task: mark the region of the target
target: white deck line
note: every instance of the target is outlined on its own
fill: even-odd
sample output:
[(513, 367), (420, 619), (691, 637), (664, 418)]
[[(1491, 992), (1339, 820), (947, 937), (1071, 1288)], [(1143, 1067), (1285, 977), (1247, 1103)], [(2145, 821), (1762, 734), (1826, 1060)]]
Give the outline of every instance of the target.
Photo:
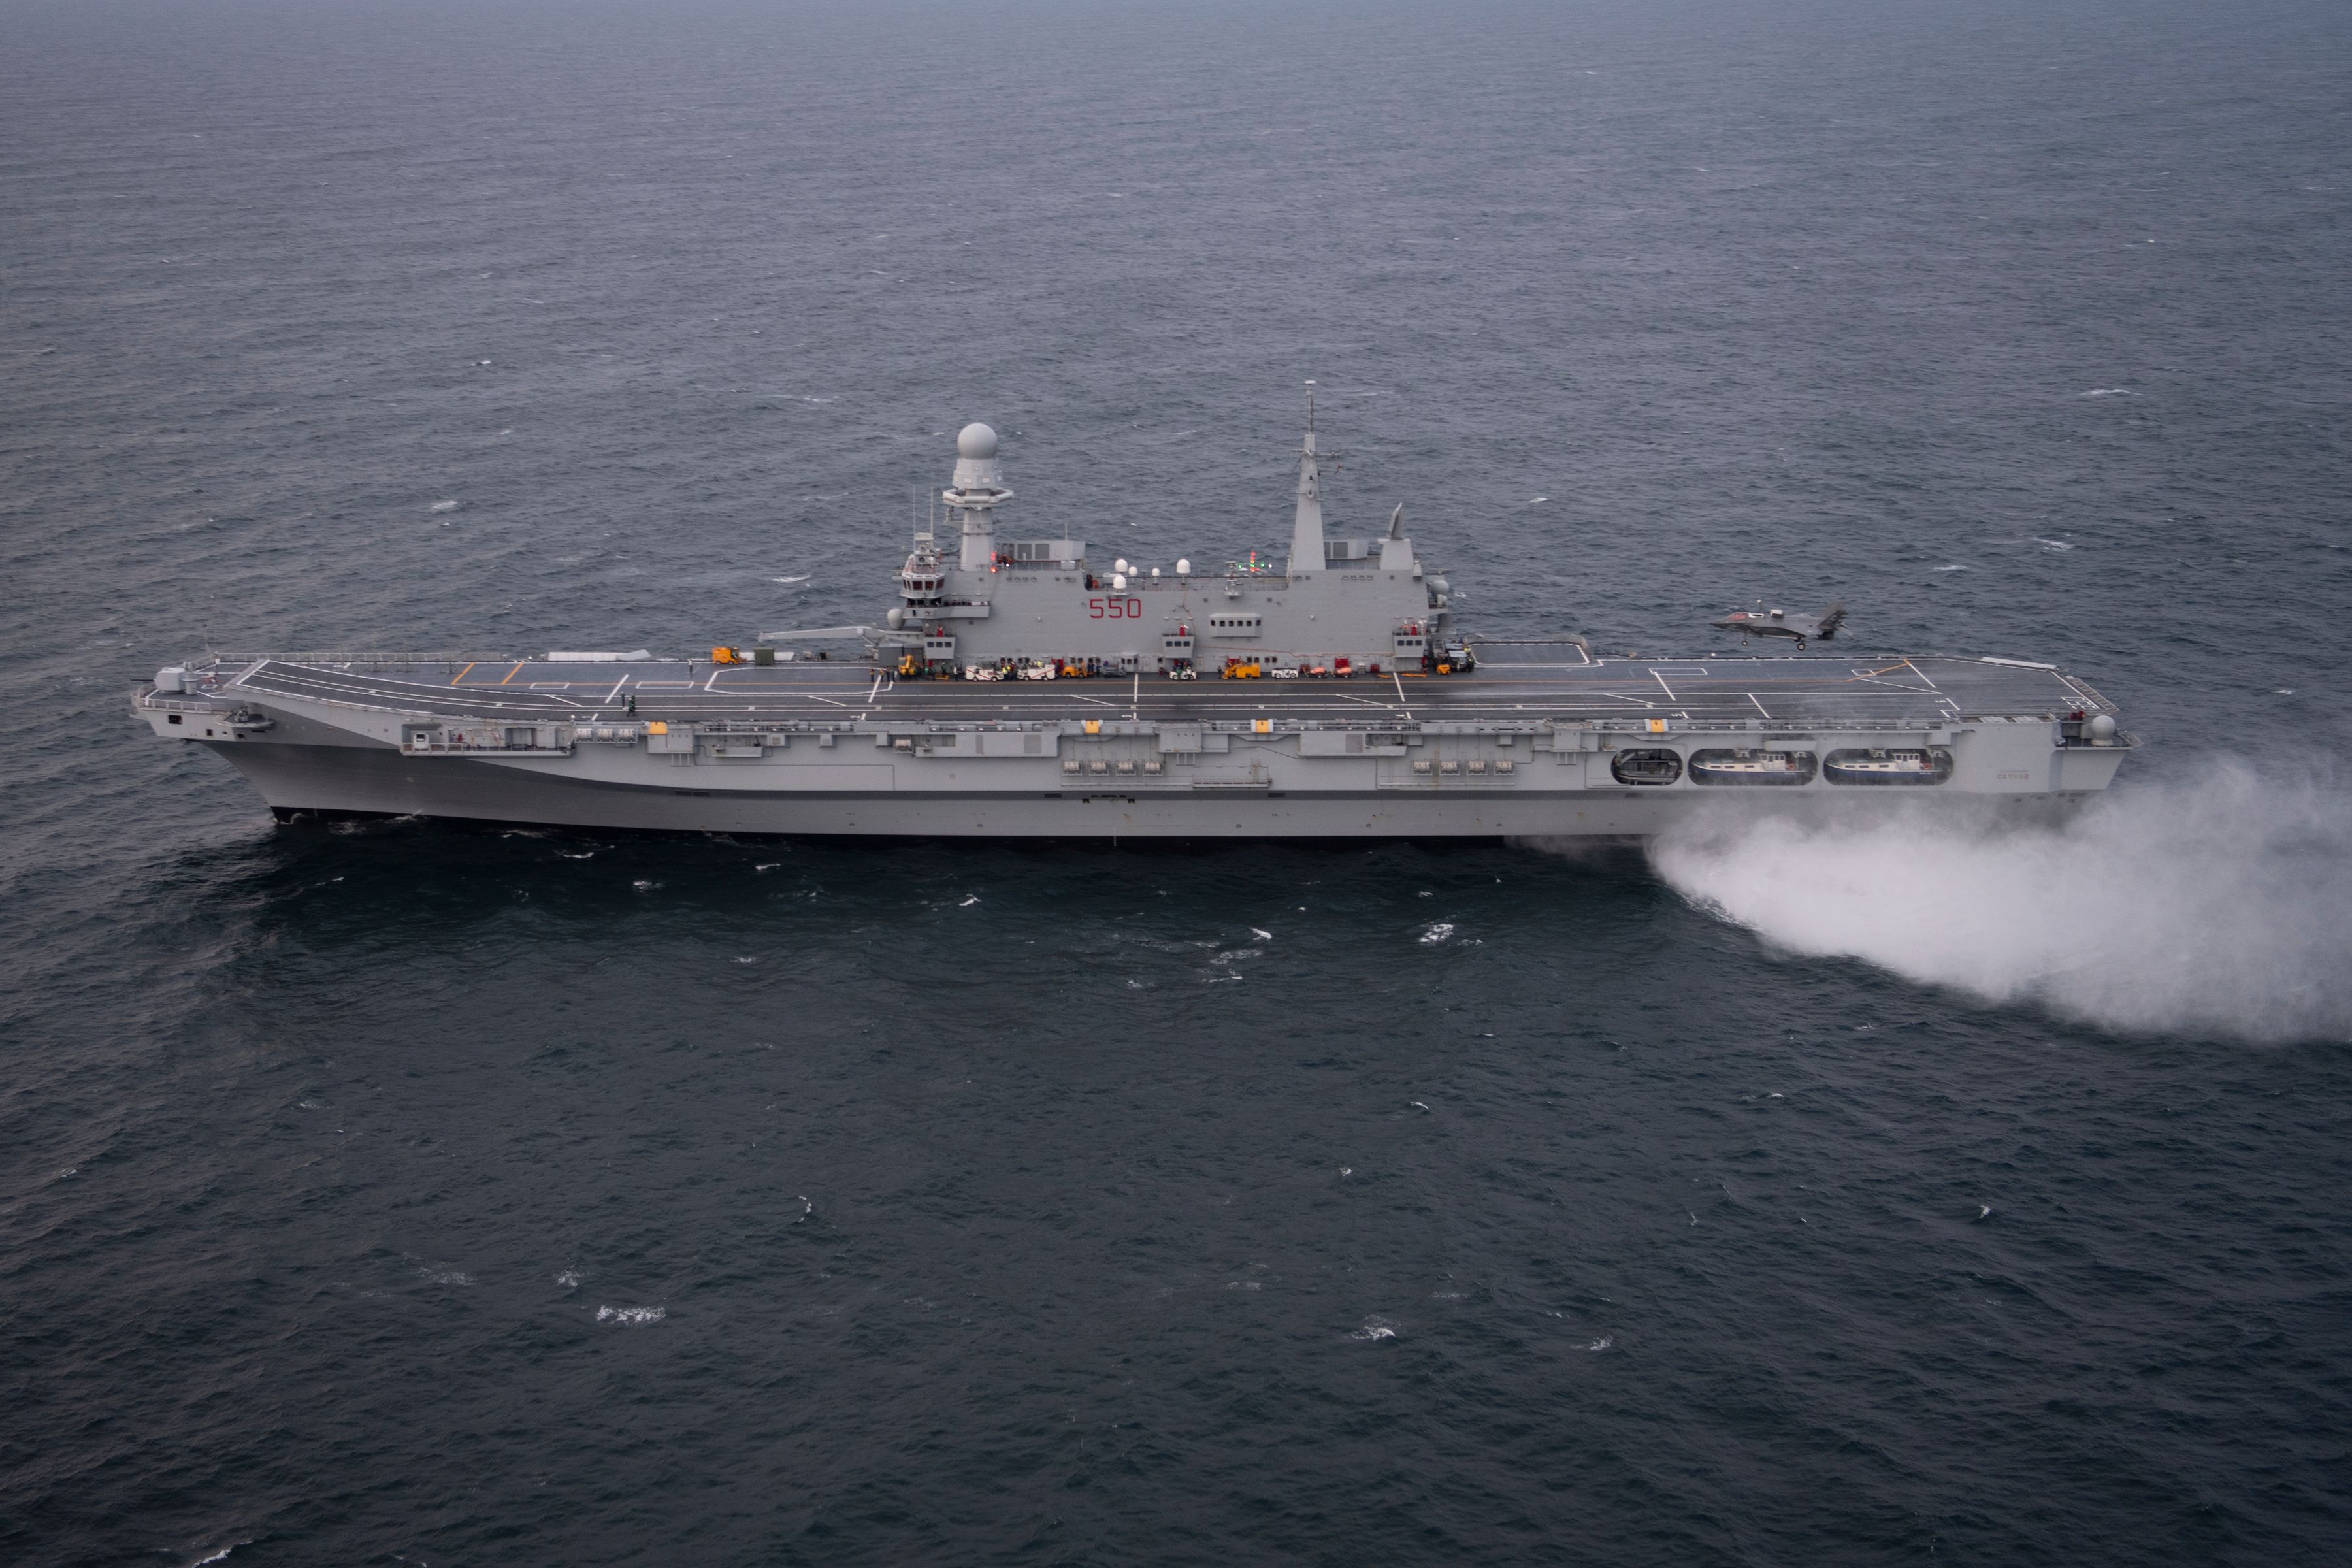
[(605, 706), (616, 700), (621, 690), (627, 683), (630, 678), (624, 674), (603, 701)]
[(1748, 694), (1749, 701), (1755, 705), (1760, 714), (1769, 721), (1771, 717), (1769, 711), (1752, 691)]
[(1665, 692), (1670, 702), (1679, 700), (1664, 679), (1662, 673), (1654, 668), (1651, 672), (1653, 677)]
[(1408, 721), (1412, 720), (1408, 699), (1402, 685), (1401, 673), (1391, 669), (1391, 678), (1398, 693), (1400, 710)]

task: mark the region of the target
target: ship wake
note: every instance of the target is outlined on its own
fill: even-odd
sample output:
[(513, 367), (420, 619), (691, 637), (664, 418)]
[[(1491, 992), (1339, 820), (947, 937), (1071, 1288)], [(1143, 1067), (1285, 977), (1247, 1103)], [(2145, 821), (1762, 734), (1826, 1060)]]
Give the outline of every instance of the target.
[(1658, 874), (1694, 905), (1751, 930), (1787, 954), (1858, 958), (1915, 981), (1949, 987), (1995, 1004), (2031, 1005), (2106, 1028), (2267, 1041), (2352, 1040), (2352, 793), (2328, 780), (2284, 783), (2229, 763), (2189, 784), (2130, 789), (2098, 798), (2062, 826), (2026, 826), (1923, 800), (1862, 819), (1705, 815), (1668, 830), (1648, 850)]

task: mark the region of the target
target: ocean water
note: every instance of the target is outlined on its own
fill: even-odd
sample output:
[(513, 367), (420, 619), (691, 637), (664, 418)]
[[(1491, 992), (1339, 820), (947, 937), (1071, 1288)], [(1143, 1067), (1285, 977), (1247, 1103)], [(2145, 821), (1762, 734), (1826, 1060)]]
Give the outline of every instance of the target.
[[(2324, 4), (871, 4), (11, 1), (0, 5), (0, 647), (16, 706), (0, 770), (0, 1559), (14, 1564), (2335, 1563), (2352, 1557), (2352, 13)], [(962, 421), (997, 425), (1020, 516), (1150, 563), (1280, 542), (1305, 379), (1317, 379), (1341, 526), (1406, 513), (1478, 629), (1703, 650), (1727, 605), (1847, 602), (1855, 645), (2063, 659), (2120, 703), (2143, 743), (2112, 795), (2057, 829), (1927, 813), (1824, 834), (1714, 820), (1651, 847), (1099, 849), (609, 838), (395, 825), (280, 827), (217, 758), (157, 744), (125, 712), (136, 680), (202, 647), (694, 647), (872, 615)]]

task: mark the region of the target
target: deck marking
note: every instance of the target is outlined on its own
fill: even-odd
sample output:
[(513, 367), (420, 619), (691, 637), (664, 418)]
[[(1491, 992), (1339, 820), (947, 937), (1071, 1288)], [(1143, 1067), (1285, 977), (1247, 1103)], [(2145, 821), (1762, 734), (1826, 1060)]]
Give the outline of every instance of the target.
[(626, 685), (629, 678), (625, 674), (620, 679), (606, 698), (603, 700), (604, 705), (609, 705), (616, 700), (623, 687)]
[(461, 682), (465, 675), (470, 671), (476, 665), (472, 662), (468, 662), (451, 680), (449, 684), (455, 686)]
[(503, 687), (509, 683), (516, 674), (525, 668), (528, 661), (518, 662), (518, 663), (499, 684)]
[(1759, 713), (1769, 721), (1772, 716), (1752, 691), (1748, 694), (1749, 701), (1757, 707)]
[(723, 669), (719, 668), (715, 668), (708, 680), (703, 684), (703, 690), (707, 692), (715, 692), (715, 684)]
[(1411, 721), (1412, 718), (1399, 672), (1393, 669), (1390, 672), (1399, 697), (1399, 706), (1406, 721)]
[(1664, 690), (1669, 700), (1678, 700), (1671, 688), (1665, 680), (1662, 673), (1654, 668), (1651, 672), (1653, 677)]

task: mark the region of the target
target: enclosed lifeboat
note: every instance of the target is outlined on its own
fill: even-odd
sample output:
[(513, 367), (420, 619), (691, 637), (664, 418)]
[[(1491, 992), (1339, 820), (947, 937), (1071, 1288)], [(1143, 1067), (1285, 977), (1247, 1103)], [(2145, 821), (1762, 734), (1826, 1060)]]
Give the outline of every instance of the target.
[(1822, 768), (1828, 782), (1838, 784), (1890, 785), (1935, 785), (1946, 783), (1952, 775), (1954, 765), (1951, 752), (1944, 748), (1850, 748), (1830, 752)]
[(1672, 784), (1682, 777), (1683, 764), (1679, 754), (1671, 749), (1633, 749), (1618, 752), (1611, 763), (1612, 774), (1619, 784), (1653, 786)]
[(1720, 748), (1695, 751), (1690, 757), (1689, 769), (1694, 784), (1707, 785), (1756, 786), (1800, 786), (1811, 783), (1818, 772), (1818, 760), (1813, 752)]

